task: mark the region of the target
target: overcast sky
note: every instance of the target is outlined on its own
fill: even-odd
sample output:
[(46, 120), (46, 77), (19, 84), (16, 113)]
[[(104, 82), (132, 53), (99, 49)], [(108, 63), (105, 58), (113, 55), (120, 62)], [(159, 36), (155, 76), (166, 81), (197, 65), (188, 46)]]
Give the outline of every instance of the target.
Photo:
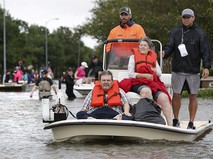
[[(89, 12), (93, 7), (94, 5), (93, 0), (0, 0), (1, 6), (3, 9), (4, 5), (3, 5), (5, 1), (5, 8), (10, 14), (14, 19), (20, 19), (27, 22), (29, 25), (34, 24), (41, 26), (46, 26), (47, 23), (47, 28), (52, 32), (53, 30), (58, 28), (61, 26), (72, 28), (78, 25), (81, 25), (87, 22), (87, 18), (91, 18), (91, 13)], [(86, 45), (93, 48), (96, 43), (96, 41), (91, 39), (92, 38), (84, 37), (83, 36), (83, 40), (85, 44)], [(58, 18), (58, 20), (54, 20), (54, 18)]]

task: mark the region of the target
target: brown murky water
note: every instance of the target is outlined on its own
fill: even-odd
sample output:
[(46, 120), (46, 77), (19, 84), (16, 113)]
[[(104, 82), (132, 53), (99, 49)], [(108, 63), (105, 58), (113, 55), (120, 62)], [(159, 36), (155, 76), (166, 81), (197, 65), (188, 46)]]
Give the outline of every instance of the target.
[[(72, 143), (68, 141), (59, 143), (54, 142), (51, 130), (43, 130), (42, 116), (41, 107), (41, 103), (38, 99), (37, 93), (35, 91), (33, 99), (29, 98), (29, 92), (23, 92), (19, 93), (11, 92), (8, 93), (0, 92), (0, 113), (1, 111), (0, 120), (0, 158), (14, 158), (51, 159), (67, 158), (72, 159), (76, 158), (81, 159), (99, 158), (103, 159), (114, 158), (126, 158), (159, 159), (179, 158), (190, 159), (194, 158), (211, 159), (213, 158), (213, 131), (212, 131), (200, 140), (192, 143), (185, 143), (163, 142), (159, 143), (146, 141), (142, 142), (136, 142), (108, 141), (81, 143)], [(199, 99), (199, 106), (196, 120), (213, 120), (213, 99)], [(65, 100), (66, 104), (65, 105), (74, 113), (80, 110), (83, 98), (78, 98), (73, 101)], [(181, 109), (181, 120), (188, 120), (187, 99), (183, 99), (182, 102), (183, 105)], [(56, 97), (53, 97), (52, 103), (54, 104)]]

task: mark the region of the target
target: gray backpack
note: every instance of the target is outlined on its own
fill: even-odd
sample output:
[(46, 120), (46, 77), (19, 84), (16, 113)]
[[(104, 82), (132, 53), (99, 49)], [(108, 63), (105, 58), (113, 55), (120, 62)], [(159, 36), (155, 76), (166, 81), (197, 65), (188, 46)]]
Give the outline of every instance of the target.
[(143, 98), (138, 101), (138, 103), (134, 104), (133, 107), (133, 120), (138, 121), (148, 122), (153, 123), (166, 125), (166, 123), (164, 119), (161, 115), (161, 108), (152, 100), (148, 98)]

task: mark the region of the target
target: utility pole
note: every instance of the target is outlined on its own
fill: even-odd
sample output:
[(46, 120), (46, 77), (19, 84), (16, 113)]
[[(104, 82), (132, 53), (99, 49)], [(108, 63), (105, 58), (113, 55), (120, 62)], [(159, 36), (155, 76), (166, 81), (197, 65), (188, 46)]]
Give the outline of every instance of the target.
[(46, 58), (45, 59), (46, 69), (48, 69), (48, 35), (47, 30), (48, 32), (47, 25), (48, 23), (53, 20), (57, 20), (60, 18), (52, 18), (48, 20), (45, 22), (45, 54)]

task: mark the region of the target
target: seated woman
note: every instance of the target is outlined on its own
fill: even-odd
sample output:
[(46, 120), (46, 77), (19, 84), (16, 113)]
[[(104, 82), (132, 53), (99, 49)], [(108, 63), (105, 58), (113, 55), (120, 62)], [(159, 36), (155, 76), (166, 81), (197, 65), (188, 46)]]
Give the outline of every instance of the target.
[[(130, 91), (137, 93), (142, 97), (140, 98), (149, 98), (155, 100), (162, 108), (163, 114), (165, 115), (166, 119), (168, 125), (171, 125), (172, 120), (171, 113), (171, 98), (169, 94), (166, 89), (165, 85), (160, 81), (159, 77), (162, 73), (159, 65), (157, 61), (157, 57), (156, 53), (152, 50), (151, 51), (152, 45), (153, 45), (151, 41), (148, 37), (144, 37), (139, 40), (139, 45), (138, 49), (134, 49), (132, 50), (134, 55), (131, 55), (129, 59), (128, 68), (128, 75), (130, 79), (130, 84), (129, 82), (130, 88), (125, 92)], [(124, 81), (121, 81), (121, 88), (126, 89), (126, 85), (127, 84), (123, 85)]]
[(14, 80), (12, 81), (16, 82), (20, 82), (18, 81), (22, 80), (22, 72), (19, 68), (17, 65), (13, 74), (14, 76)]
[(88, 83), (89, 83), (89, 81), (86, 77), (85, 69), (89, 67), (88, 66), (86, 62), (81, 62), (81, 66), (77, 68), (75, 74), (74, 75), (76, 82), (77, 85)]

